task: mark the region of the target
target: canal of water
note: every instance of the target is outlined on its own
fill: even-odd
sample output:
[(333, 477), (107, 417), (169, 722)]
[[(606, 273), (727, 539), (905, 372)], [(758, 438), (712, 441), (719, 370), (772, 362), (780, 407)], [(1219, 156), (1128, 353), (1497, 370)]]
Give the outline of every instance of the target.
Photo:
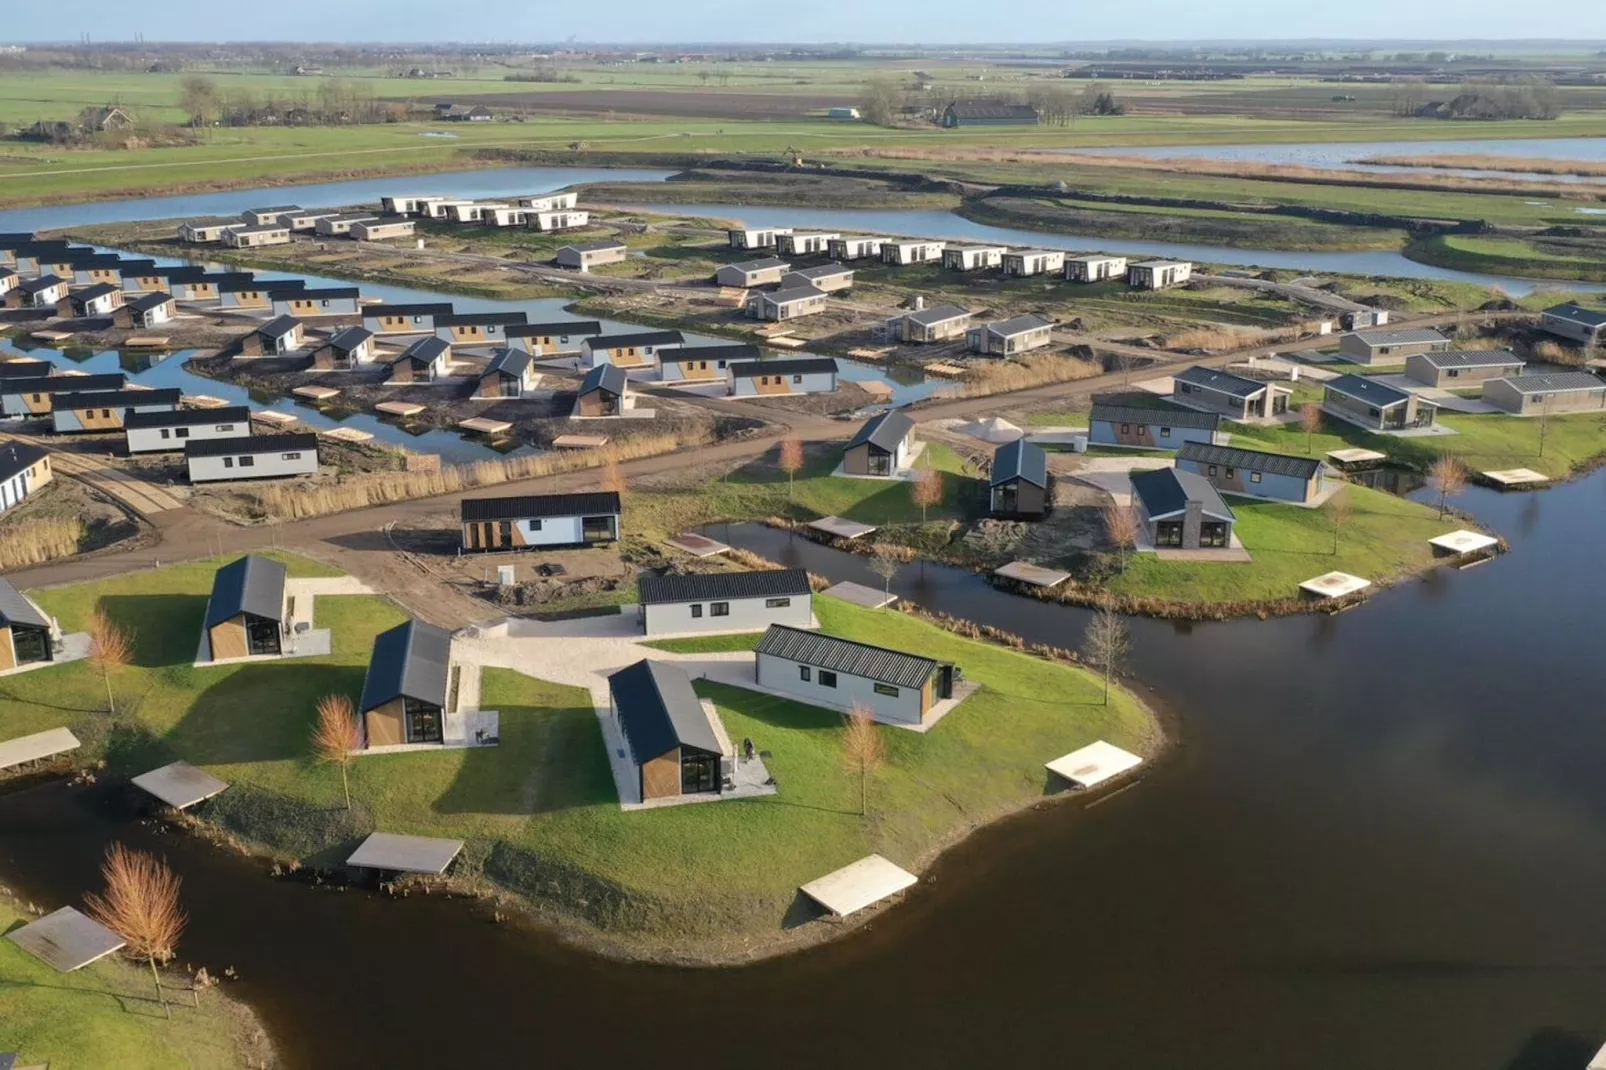
[[(1411, 581), (1344, 615), (1208, 624), (1133, 621), (1135, 683), (1182, 718), (1178, 747), (1131, 788), (1090, 809), (1058, 805), (991, 828), (944, 857), (909, 900), (842, 942), (758, 965), (718, 971), (622, 965), (564, 946), (547, 935), (494, 925), (463, 903), (324, 892), (263, 877), (262, 866), (132, 824), (89, 790), (50, 785), (0, 798), (0, 878), (37, 903), (77, 902), (113, 835), (166, 853), (184, 876), (192, 923), (185, 960), (239, 970), (237, 992), (259, 1008), (291, 1067), (422, 1065), (441, 1056), (482, 1065), (849, 1066), (1216, 1068), (1579, 1070), (1606, 1034), (1606, 782), (1598, 773), (1606, 736), (1599, 697), (1603, 580), (1596, 537), (1606, 518), (1606, 471), (1543, 493), (1506, 496), (1473, 489), (1459, 503), (1509, 540), (1513, 551), (1492, 565)], [(1062, 646), (1078, 646), (1085, 613), (1003, 594), (970, 573), (931, 565), (905, 567), (893, 590), (926, 605)], [(860, 559), (762, 528), (733, 525), (718, 536), (830, 576), (874, 583)]]

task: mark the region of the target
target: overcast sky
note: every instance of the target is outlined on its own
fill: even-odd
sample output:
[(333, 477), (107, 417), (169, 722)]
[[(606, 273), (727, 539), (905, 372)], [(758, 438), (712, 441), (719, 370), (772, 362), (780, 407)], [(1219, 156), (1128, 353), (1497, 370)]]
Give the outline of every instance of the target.
[(149, 41), (173, 40), (448, 41), (549, 42), (575, 38), (588, 42), (891, 42), (936, 44), (1257, 38), (1606, 39), (1606, 0), (1351, 0), (1323, 3), (1291, 3), (1286, 0), (994, 0), (816, 0), (812, 3), (755, 3), (749, 0), (594, 0), (275, 0), (268, 4), (213, 0), (75, 0), (61, 6), (24, 0), (2, 0), (0, 42), (71, 40), (86, 32), (96, 41), (130, 40), (139, 32)]

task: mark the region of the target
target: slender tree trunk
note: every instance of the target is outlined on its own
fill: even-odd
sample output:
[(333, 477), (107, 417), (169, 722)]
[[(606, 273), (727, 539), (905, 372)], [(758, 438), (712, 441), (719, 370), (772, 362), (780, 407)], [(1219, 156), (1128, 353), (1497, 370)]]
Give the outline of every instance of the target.
[(861, 764), (861, 804), (860, 817), (866, 816), (867, 812), (867, 768)]
[(116, 716), (115, 704), (110, 677), (110, 672), (103, 673), (108, 699), (108, 704), (110, 715)]
[(348, 811), (351, 809), (351, 799), (347, 766), (348, 762), (343, 760), (340, 764), (345, 802), (345, 806)]
[(148, 955), (148, 962), (153, 978), (158, 996), (167, 1018), (172, 1019), (171, 1009), (166, 1000), (159, 973), (155, 962), (154, 955)]
[(1112, 666), (1110, 660), (1106, 658), (1104, 669), (1104, 692), (1103, 701), (1105, 705), (1109, 705), (1109, 698), (1111, 679), (1111, 670)]

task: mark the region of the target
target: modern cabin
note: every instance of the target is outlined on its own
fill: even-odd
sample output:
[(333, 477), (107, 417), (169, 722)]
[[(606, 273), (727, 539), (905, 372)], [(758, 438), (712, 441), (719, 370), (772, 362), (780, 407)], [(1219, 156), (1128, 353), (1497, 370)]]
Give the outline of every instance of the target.
[(1046, 453), (1042, 447), (1027, 441), (1024, 437), (1000, 446), (993, 458), (989, 480), (989, 511), (993, 516), (1006, 519), (1041, 519), (1049, 512), (1051, 479), (1048, 469)]
[(1606, 409), (1606, 381), (1589, 372), (1559, 372), (1551, 374), (1515, 376), (1488, 380), (1483, 384), (1482, 399), (1513, 415), (1522, 416), (1543, 416), (1590, 412), (1599, 413)]
[(1425, 328), (1394, 330), (1366, 330), (1347, 333), (1339, 338), (1339, 352), (1347, 361), (1367, 366), (1404, 364), (1411, 355), (1451, 350), (1452, 341), (1436, 330)]
[(1130, 479), (1135, 504), (1149, 541), (1157, 549), (1223, 549), (1231, 546), (1235, 515), (1208, 480), (1193, 472), (1171, 467), (1132, 473)]
[(1177, 453), (1176, 468), (1204, 477), (1219, 491), (1242, 496), (1304, 504), (1316, 502), (1325, 491), (1325, 467), (1320, 459), (1298, 457), (1228, 446), (1187, 443)]
[(727, 380), (729, 365), (736, 362), (754, 362), (761, 358), (760, 347), (752, 343), (685, 347), (667, 351), (660, 356), (659, 363), (660, 380), (667, 382), (723, 382)]
[(580, 353), (584, 339), (601, 334), (601, 327), (598, 321), (571, 320), (506, 326), (503, 331), (508, 347), (520, 349), (538, 357), (549, 357)]
[(241, 339), (239, 355), (244, 357), (279, 356), (300, 350), (306, 343), (304, 327), (300, 320), (288, 315), (281, 315), (260, 326)]
[(497, 399), (520, 398), (535, 387), (539, 381), (531, 355), (523, 350), (508, 348), (495, 350), (489, 363), (478, 379), (473, 396), (478, 399)]
[(125, 444), (128, 454), (139, 454), (182, 451), (188, 442), (206, 439), (241, 438), (251, 435), (249, 409), (243, 405), (211, 409), (185, 408), (156, 412), (132, 413), (124, 420)]
[(452, 668), (453, 636), (443, 629), (417, 620), (409, 620), (376, 636), (357, 709), (367, 747), (444, 744)]
[(648, 637), (703, 632), (756, 632), (776, 623), (804, 629), (813, 627), (812, 590), (807, 572), (801, 568), (757, 571), (695, 574), (643, 575), (639, 580), (639, 619), (642, 630)]
[(888, 339), (913, 344), (927, 344), (965, 337), (971, 321), (971, 313), (955, 305), (944, 304), (900, 314), (885, 321)]
[(1365, 429), (1375, 431), (1397, 431), (1432, 427), (1436, 421), (1438, 405), (1414, 393), (1397, 389), (1372, 379), (1352, 374), (1325, 381), (1322, 408), (1325, 413)]
[(51, 415), (54, 432), (62, 434), (114, 431), (122, 430), (128, 417), (135, 413), (168, 412), (176, 409), (183, 393), (178, 388), (158, 389), (129, 389), (87, 393), (70, 393), (54, 395)]
[(55, 638), (59, 631), (54, 621), (4, 577), (0, 577), (0, 670), (12, 669), (25, 665), (55, 661)]
[(317, 475), (320, 463), (317, 435), (308, 433), (188, 441), (184, 448), (189, 481), (193, 483)]
[(1218, 370), (1195, 366), (1174, 374), (1172, 400), (1184, 406), (1220, 413), (1233, 420), (1275, 417), (1287, 411), (1292, 389)]
[(351, 370), (373, 363), (375, 359), (374, 333), (367, 328), (354, 326), (339, 330), (313, 349), (313, 368), (320, 370)]
[(873, 417), (861, 426), (844, 450), (842, 468), (844, 474), (865, 477), (897, 478), (909, 468), (914, 440), (915, 422), (903, 410), (892, 409)]
[(523, 312), (496, 312), (461, 314), (437, 315), (434, 320), (436, 337), (454, 346), (501, 345), (506, 343), (506, 327), (522, 325), (527, 322), (527, 314)]
[(733, 363), (729, 365), (729, 394), (736, 396), (757, 396), (826, 393), (835, 392), (838, 382), (838, 368), (834, 358), (789, 358)]
[(612, 491), (491, 498), (464, 498), (460, 506), (461, 550), (466, 551), (508, 551), (538, 547), (587, 546), (618, 541), (622, 511), (620, 495)]
[(956, 666), (921, 656), (782, 625), (771, 625), (755, 649), (755, 682), (765, 690), (783, 693), (808, 704), (844, 710), (859, 705), (869, 709), (874, 719), (887, 724), (922, 725), (934, 705), (953, 696), (960, 675)]
[(1406, 358), (1405, 376), (1428, 386), (1451, 389), (1478, 384), (1493, 378), (1508, 378), (1521, 375), (1526, 362), (1508, 350), (1487, 351), (1436, 351), (1414, 354)]
[(639, 798), (642, 802), (693, 795), (720, 794), (724, 786), (724, 746), (709, 712), (696, 693), (685, 670), (674, 664), (645, 658), (608, 676), (612, 720), (625, 744), (626, 758), (636, 774)]
[(1050, 344), (1054, 323), (1037, 315), (1027, 314), (1005, 320), (971, 326), (966, 331), (967, 348), (970, 352), (991, 356), (1007, 357), (1041, 348)]
[(176, 314), (176, 302), (172, 295), (165, 292), (154, 291), (143, 293), (127, 298), (113, 314), (114, 325), (122, 329), (148, 329), (171, 321)]
[(1217, 443), (1224, 437), (1220, 429), (1222, 417), (1218, 414), (1190, 410), (1147, 408), (1094, 401), (1089, 416), (1089, 442), (1096, 445), (1151, 449), (1177, 450), (1186, 442)]
[(614, 364), (600, 364), (591, 368), (584, 377), (576, 393), (574, 416), (588, 418), (602, 418), (621, 417), (628, 406), (629, 396), (628, 379), (623, 369)]
[(290, 631), (286, 566), (276, 561), (250, 554), (217, 569), (205, 614), (201, 662), (216, 662), (255, 657), (278, 657), (284, 652), (284, 641)]
[(610, 335), (598, 335), (587, 338), (582, 342), (582, 362), (591, 365), (612, 364), (625, 369), (649, 368), (657, 363), (663, 351), (681, 348), (686, 340), (679, 330), (662, 330)]
[(403, 385), (435, 381), (448, 376), (452, 350), (450, 345), (437, 336), (416, 339), (389, 364), (389, 371), (385, 380), (386, 385)]

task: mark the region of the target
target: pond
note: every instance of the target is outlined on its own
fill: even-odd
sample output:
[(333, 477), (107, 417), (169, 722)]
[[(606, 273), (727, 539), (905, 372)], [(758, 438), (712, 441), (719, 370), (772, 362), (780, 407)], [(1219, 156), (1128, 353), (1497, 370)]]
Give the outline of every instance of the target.
[[(560, 944), (544, 933), (494, 925), (463, 903), (328, 893), (264, 878), (261, 867), (180, 837), (158, 837), (85, 790), (52, 785), (0, 799), (0, 877), (27, 897), (49, 905), (78, 901), (110, 836), (163, 850), (183, 874), (192, 922), (184, 959), (241, 972), (236, 991), (258, 1007), (291, 1066), (412, 1065), (448, 1043), (455, 1059), (492, 1065), (522, 1065), (536, 1048), (549, 1065), (767, 1066), (1065, 1066), (1132, 1067), (1468, 1070), (1578, 1070), (1606, 1037), (1599, 950), (1606, 938), (1606, 782), (1598, 768), (1606, 743), (1598, 667), (1604, 580), (1595, 532), (1606, 522), (1606, 470), (1544, 493), (1505, 496), (1472, 489), (1458, 503), (1508, 539), (1513, 551), (1491, 565), (1408, 582), (1345, 614), (1205, 625), (1133, 620), (1133, 678), (1145, 694), (1180, 718), (1179, 745), (1131, 788), (1095, 806), (1056, 805), (989, 829), (944, 857), (909, 900), (841, 942), (746, 968), (706, 971), (615, 964)], [(892, 584), (905, 597), (1058, 646), (1079, 646), (1085, 612), (1002, 594), (963, 570), (907, 566)], [(762, 528), (733, 525), (715, 535), (833, 576), (875, 583), (860, 559)]]

